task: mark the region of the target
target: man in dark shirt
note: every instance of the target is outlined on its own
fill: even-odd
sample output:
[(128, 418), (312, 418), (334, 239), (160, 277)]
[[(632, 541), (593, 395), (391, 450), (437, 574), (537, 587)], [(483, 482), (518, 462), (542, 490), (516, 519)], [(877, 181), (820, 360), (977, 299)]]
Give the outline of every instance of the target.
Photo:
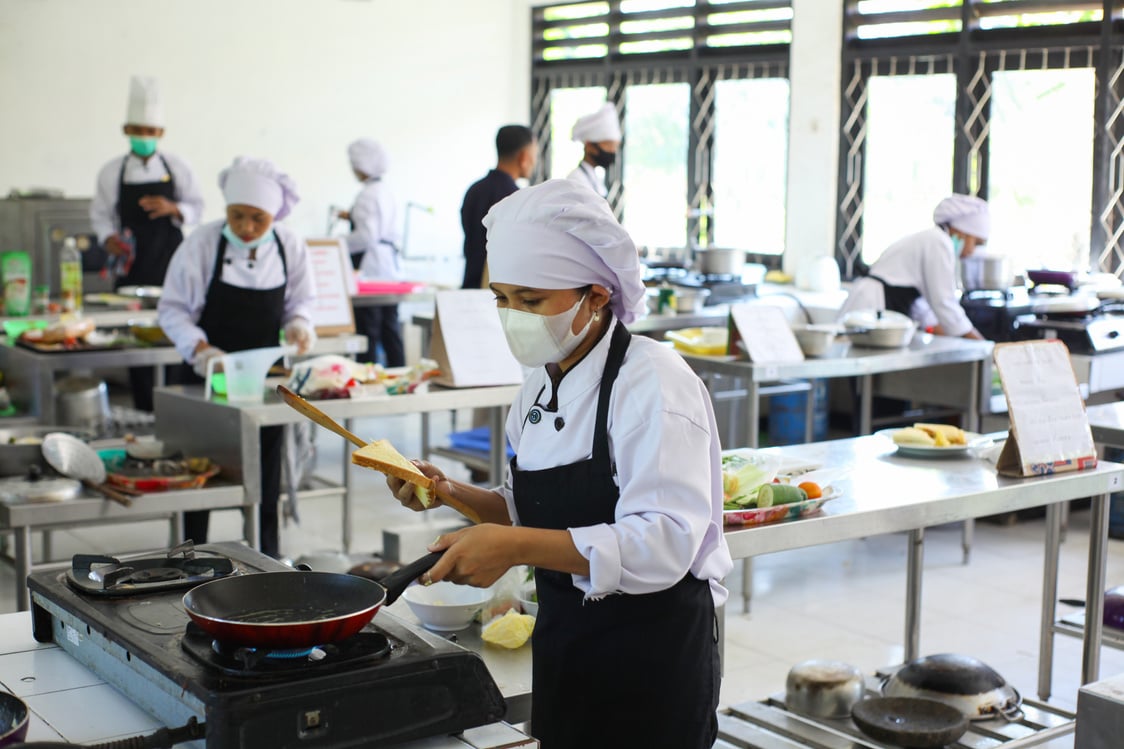
[(464, 245), (465, 269), (461, 288), (470, 289), (482, 288), (485, 284), (486, 252), (486, 236), (482, 221), (493, 205), (517, 190), (516, 179), (528, 179), (533, 172), (537, 158), (537, 144), (530, 128), (520, 125), (506, 125), (498, 130), (496, 137), (497, 166), (467, 190), (461, 208), (461, 219), (465, 236)]

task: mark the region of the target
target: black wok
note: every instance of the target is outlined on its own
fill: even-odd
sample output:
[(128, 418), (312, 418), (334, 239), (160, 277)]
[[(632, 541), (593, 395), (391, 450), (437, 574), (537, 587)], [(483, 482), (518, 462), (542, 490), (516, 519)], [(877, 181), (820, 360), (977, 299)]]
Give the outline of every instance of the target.
[(211, 581), (195, 587), (184, 596), (183, 605), (190, 618), (209, 635), (226, 644), (271, 649), (300, 649), (340, 641), (357, 633), (372, 619), (382, 605), (393, 603), (413, 580), (432, 568), (444, 552), (435, 552), (418, 559), (377, 582), (348, 574), (305, 571), (266, 572), (234, 576)]
[(940, 654), (925, 657), (909, 662), (883, 682), (881, 691), (885, 697), (910, 697), (934, 700), (956, 708), (970, 720), (986, 720), (998, 717), (1011, 721), (1022, 719), (1021, 696), (1002, 676), (978, 659), (969, 656), (956, 654)]
[(29, 727), (30, 713), (25, 702), (14, 695), (6, 692), (0, 692), (0, 747), (6, 747), (22, 741), (26, 737)]

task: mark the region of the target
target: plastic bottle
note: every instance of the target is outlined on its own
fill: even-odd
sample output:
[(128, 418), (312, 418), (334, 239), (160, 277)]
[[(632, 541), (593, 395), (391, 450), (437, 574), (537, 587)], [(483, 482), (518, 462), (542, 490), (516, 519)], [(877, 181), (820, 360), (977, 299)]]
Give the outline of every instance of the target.
[(64, 241), (60, 256), (60, 285), (63, 313), (80, 313), (82, 309), (82, 258), (74, 237), (67, 237)]

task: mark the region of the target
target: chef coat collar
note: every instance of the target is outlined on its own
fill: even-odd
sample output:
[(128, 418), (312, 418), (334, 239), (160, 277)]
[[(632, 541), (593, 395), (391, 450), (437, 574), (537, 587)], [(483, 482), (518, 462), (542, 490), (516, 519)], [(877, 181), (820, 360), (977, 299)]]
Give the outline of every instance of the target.
[(545, 372), (547, 379), (545, 385), (553, 388), (547, 400), (556, 402), (556, 410), (572, 402), (585, 392), (600, 385), (608, 355), (613, 329), (620, 323), (614, 316), (603, 332), (600, 340), (577, 362), (558, 379), (557, 392), (554, 391), (554, 382), (550, 375), (549, 371)]

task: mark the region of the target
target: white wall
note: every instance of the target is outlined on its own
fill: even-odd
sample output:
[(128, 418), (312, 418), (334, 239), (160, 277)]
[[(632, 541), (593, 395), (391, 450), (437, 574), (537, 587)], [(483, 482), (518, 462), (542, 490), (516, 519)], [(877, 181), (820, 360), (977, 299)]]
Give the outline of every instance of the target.
[(124, 0), (3, 0), (0, 4), (0, 192), (33, 186), (59, 187), (72, 196), (90, 196), (97, 170), (111, 157), (128, 150), (122, 128), (130, 74), (157, 75), (164, 90), (167, 130), (162, 147), (189, 160), (205, 187), (206, 220), (220, 218), (223, 204), (215, 180), (220, 169), (239, 153), (271, 157), (296, 178), (304, 199), (288, 221), (307, 234), (323, 234), (329, 204), (349, 205), (357, 189), (346, 159), (346, 144), (364, 134), (382, 140), (392, 158), (388, 179), (403, 207), (408, 200), (434, 207), (433, 214), (412, 213), (408, 254), (445, 256), (443, 263), (418, 264), (430, 279), (459, 282), (461, 262), (460, 202), (466, 187), (494, 164), (494, 134), (499, 125), (529, 120), (529, 0)]

